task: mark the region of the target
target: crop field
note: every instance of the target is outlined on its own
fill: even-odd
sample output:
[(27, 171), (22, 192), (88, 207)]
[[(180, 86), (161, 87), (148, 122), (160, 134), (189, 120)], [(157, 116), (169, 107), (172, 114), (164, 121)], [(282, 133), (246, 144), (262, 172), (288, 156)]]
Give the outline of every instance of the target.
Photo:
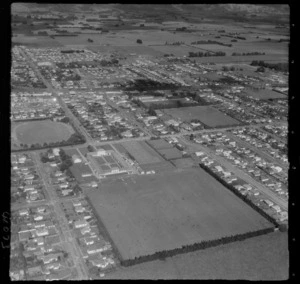
[[(194, 46), (199, 48), (194, 48), (198, 50), (198, 51), (202, 51), (200, 49), (208, 50), (213, 52), (218, 51), (222, 51), (229, 55), (231, 55), (233, 51), (232, 52), (232, 47), (224, 46), (217, 44), (191, 44)], [(220, 42), (226, 43), (226, 44), (228, 43), (222, 40)], [(195, 50), (190, 50), (193, 51)]]
[(198, 106), (196, 107), (187, 107), (172, 109), (168, 109), (162, 110), (166, 113), (174, 117), (179, 118), (184, 121), (189, 121), (193, 119), (198, 119), (206, 125), (210, 127), (233, 125), (239, 124), (239, 122), (232, 118), (209, 106)]
[(102, 184), (101, 188), (89, 191), (88, 196), (118, 249), (123, 259), (131, 259), (138, 256), (152, 254), (158, 251), (171, 249), (180, 247), (184, 245), (252, 231), (258, 230), (273, 226), (250, 207), (225, 188), (206, 172), (200, 169), (190, 170), (179, 173), (165, 173), (161, 175), (137, 176), (134, 180), (126, 182), (118, 181)]
[(261, 40), (257, 41), (240, 41), (236, 43), (233, 43), (232, 52), (246, 52), (244, 53), (257, 51), (260, 52), (265, 52), (267, 56), (268, 55), (277, 55), (283, 57), (288, 55), (288, 43), (286, 42), (281, 42), (283, 43)]
[[(175, 35), (169, 32), (165, 31), (136, 30), (130, 30), (125, 31), (120, 31), (112, 33), (104, 34), (81, 34), (77, 36), (73, 37), (69, 36), (63, 36), (55, 37), (55, 40), (64, 45), (89, 45), (93, 46), (98, 45), (126, 46), (140, 46), (136, 43), (137, 39), (141, 39), (143, 41), (143, 45), (159, 44), (163, 44), (168, 40), (172, 42), (177, 40), (181, 40), (183, 38), (178, 36), (176, 40), (174, 37)], [(94, 42), (88, 42), (89, 37)]]
[(127, 56), (131, 54), (142, 55), (159, 56), (163, 55), (163, 53), (157, 50), (156, 50), (151, 46), (152, 47), (142, 45), (124, 46), (97, 46), (93, 45), (95, 46), (86, 46), (91, 50), (97, 52), (97, 51), (105, 53), (117, 52), (119, 54), (125, 56)]
[[(288, 53), (284, 53), (284, 54), (278, 56), (273, 54), (268, 54), (267, 51), (265, 55), (241, 56), (230, 56), (224, 56), (204, 57), (196, 57), (192, 59), (199, 63), (246, 63), (250, 63), (254, 60), (261, 60), (267, 62), (288, 62)], [(252, 52), (250, 51), (245, 51), (248, 52)]]
[(38, 143), (40, 144), (52, 142), (58, 142), (63, 140), (67, 140), (74, 132), (73, 128), (69, 125), (62, 123), (57, 122), (53, 122), (49, 120), (44, 120), (42, 121), (33, 121), (17, 123), (12, 129), (12, 137), (20, 143), (27, 144), (33, 144)]
[(60, 43), (55, 39), (51, 39), (50, 37), (46, 36), (35, 36), (37, 37), (32, 36), (28, 36), (20, 34), (17, 34), (16, 36), (12, 38), (12, 43), (16, 43), (27, 46), (36, 47), (59, 47), (63, 45)]
[(265, 89), (264, 90), (254, 91), (253, 91), (249, 89), (247, 90), (245, 90), (244, 93), (248, 96), (255, 98), (258, 98), (262, 100), (269, 99), (286, 98), (286, 95), (284, 95), (274, 91)]
[(159, 279), (193, 279), (197, 280), (201, 279), (206, 280), (211, 279), (234, 280), (271, 281), (288, 279), (289, 271), (288, 233), (275, 232), (269, 234), (260, 236), (246, 240), (242, 242), (237, 242), (225, 245), (185, 254), (178, 255), (167, 259), (163, 262), (159, 260), (140, 264), (133, 266), (119, 269), (114, 272), (106, 275), (104, 279), (150, 279), (154, 280)]

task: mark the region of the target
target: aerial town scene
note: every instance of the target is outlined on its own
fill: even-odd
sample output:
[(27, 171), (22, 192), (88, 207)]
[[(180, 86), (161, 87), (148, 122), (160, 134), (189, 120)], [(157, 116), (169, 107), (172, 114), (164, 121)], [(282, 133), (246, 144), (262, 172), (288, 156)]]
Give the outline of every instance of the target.
[(11, 227), (9, 276), (12, 281), (27, 280), (166, 279), (287, 280), (289, 273), (288, 226), (288, 108), (289, 51), (290, 30), (288, 5), (211, 4), (56, 4), (14, 3), (11, 7), (11, 138)]

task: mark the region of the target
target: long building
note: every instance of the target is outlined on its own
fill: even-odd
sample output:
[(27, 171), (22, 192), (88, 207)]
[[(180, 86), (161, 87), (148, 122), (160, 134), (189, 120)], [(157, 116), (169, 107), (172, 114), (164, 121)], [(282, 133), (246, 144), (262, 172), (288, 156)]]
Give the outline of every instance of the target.
[(87, 153), (87, 157), (89, 161), (94, 173), (98, 178), (102, 178), (108, 175), (111, 175), (123, 173), (133, 173), (133, 169), (131, 168), (129, 164), (127, 164), (125, 160), (113, 150), (108, 151), (101, 149), (97, 150), (99, 151)]

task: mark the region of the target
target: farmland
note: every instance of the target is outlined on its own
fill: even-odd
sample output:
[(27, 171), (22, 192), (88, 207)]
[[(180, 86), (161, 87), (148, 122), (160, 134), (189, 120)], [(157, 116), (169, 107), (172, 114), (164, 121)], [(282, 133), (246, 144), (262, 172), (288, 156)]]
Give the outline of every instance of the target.
[(183, 56), (187, 55), (190, 51), (195, 52), (199, 50), (196, 48), (186, 46), (178, 45), (180, 46), (164, 45), (154, 45), (150, 47), (152, 48), (152, 49), (160, 52), (163, 54), (174, 54), (174, 56)]
[(232, 118), (222, 113), (211, 107), (203, 106), (199, 106), (195, 107), (187, 107), (172, 109), (165, 109), (164, 112), (174, 117), (179, 118), (183, 121), (189, 121), (193, 119), (198, 119), (206, 125), (210, 127), (233, 125), (239, 124), (239, 122)]
[(270, 90), (266, 90), (254, 91), (247, 89), (245, 92), (246, 95), (251, 97), (260, 99), (262, 100), (267, 99), (271, 99), (286, 98), (286, 96), (277, 92)]
[(288, 270), (289, 266), (288, 259), (288, 235), (277, 232), (274, 233), (250, 239), (244, 241), (208, 249), (204, 251), (198, 251), (169, 258), (164, 261), (155, 261), (121, 269), (105, 277), (105, 279), (199, 279), (205, 280), (210, 279), (235, 280), (284, 280), (288, 279)]
[(56, 142), (68, 139), (74, 131), (71, 126), (63, 123), (53, 122), (49, 120), (45, 120), (43, 121), (36, 121), (24, 122), (16, 124), (12, 131), (12, 136), (20, 143), (28, 144), (39, 143), (52, 142)]
[(191, 244), (201, 241), (215, 239), (226, 236), (258, 230), (272, 225), (222, 186), (204, 171), (199, 169), (176, 173), (166, 173), (162, 175), (139, 177), (125, 183), (118, 182), (102, 184), (100, 188), (89, 192), (88, 196), (93, 204), (115, 243), (123, 259), (130, 259), (138, 256), (150, 254), (162, 250), (166, 250), (180, 247), (185, 244)]

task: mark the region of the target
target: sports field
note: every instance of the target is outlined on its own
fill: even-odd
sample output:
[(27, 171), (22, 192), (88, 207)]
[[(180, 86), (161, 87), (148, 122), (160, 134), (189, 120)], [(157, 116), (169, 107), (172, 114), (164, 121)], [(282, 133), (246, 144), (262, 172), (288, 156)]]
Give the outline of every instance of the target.
[(107, 229), (123, 258), (130, 259), (138, 256), (152, 254), (158, 251), (178, 248), (184, 245), (257, 230), (273, 226), (251, 208), (224, 187), (202, 169), (189, 169), (189, 170), (173, 173), (164, 173), (164, 175), (144, 176), (138, 176), (125, 182), (119, 181), (102, 184), (99, 189), (91, 190), (88, 194), (89, 198)]
[(169, 143), (163, 139), (159, 139), (155, 140), (150, 140), (146, 142), (151, 146), (156, 149), (161, 149), (172, 148), (173, 146)]
[(176, 148), (175, 148), (171, 147), (173, 148), (161, 149), (157, 151), (167, 160), (177, 159), (182, 157), (182, 153)]
[(140, 165), (147, 164), (156, 163), (161, 161), (161, 159), (157, 153), (152, 149), (144, 142), (135, 141), (131, 141), (129, 142), (125, 142), (121, 144), (136, 160)]
[(211, 127), (222, 126), (226, 126), (235, 125), (239, 124), (239, 122), (232, 118), (209, 106), (199, 106), (195, 107), (184, 107), (180, 108), (168, 109), (162, 110), (166, 113), (173, 116), (174, 117), (179, 118), (183, 121), (189, 122), (193, 119), (198, 119), (206, 125)]
[(15, 125), (15, 126), (12, 130), (12, 135), (19, 143), (28, 144), (40, 143), (58, 142), (63, 140), (67, 140), (74, 132), (73, 128), (69, 125), (63, 123), (50, 121), (51, 120), (44, 120), (42, 121), (35, 121), (23, 122)]

